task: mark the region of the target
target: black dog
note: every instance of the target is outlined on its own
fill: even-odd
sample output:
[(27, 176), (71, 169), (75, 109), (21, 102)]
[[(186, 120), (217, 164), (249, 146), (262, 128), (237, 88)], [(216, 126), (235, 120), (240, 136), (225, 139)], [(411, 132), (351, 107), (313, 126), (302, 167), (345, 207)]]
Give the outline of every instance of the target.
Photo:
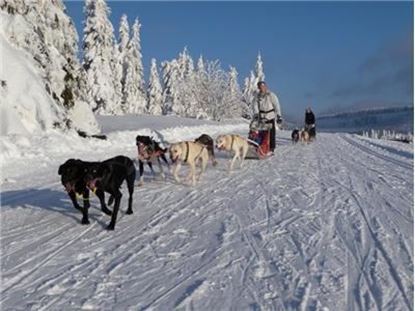
[[(67, 192), (75, 208), (79, 210), (83, 213), (82, 224), (89, 224), (88, 213), (88, 208), (90, 207), (89, 196), (89, 190), (87, 187), (85, 180), (85, 176), (87, 168), (97, 163), (98, 162), (87, 162), (77, 159), (69, 159), (63, 164), (59, 167), (58, 174), (61, 175), (61, 181)], [(104, 199), (104, 193), (100, 191), (97, 191), (96, 194), (99, 198), (101, 202), (101, 208), (104, 213), (111, 215), (111, 211), (106, 207)], [(77, 195), (82, 195), (83, 199), (83, 208), (79, 205), (77, 199)]]
[(158, 163), (159, 169), (163, 178), (165, 177), (161, 163), (161, 159), (166, 163), (169, 168), (169, 164), (165, 154), (168, 150), (161, 148), (158, 142), (148, 136), (144, 136), (138, 135), (136, 138), (136, 142), (138, 154), (139, 168), (140, 180), (140, 184), (143, 184), (144, 179), (143, 175), (144, 169), (144, 160), (150, 168), (154, 176), (155, 173), (153, 169), (152, 161), (156, 159)]
[(293, 143), (297, 143), (298, 142), (300, 137), (300, 133), (298, 129), (297, 128), (293, 130), (291, 135), (292, 141)]
[[(107, 228), (109, 230), (114, 230), (121, 199), (122, 195), (120, 187), (124, 180), (126, 180), (129, 194), (128, 208), (125, 214), (133, 214), (132, 205), (135, 177), (136, 179), (136, 170), (133, 162), (130, 158), (123, 156), (118, 156), (102, 162), (97, 162), (87, 166), (85, 174), (85, 180), (87, 188), (99, 194), (107, 192), (111, 195), (107, 205), (111, 205), (115, 200), (111, 221)], [(101, 204), (105, 204), (104, 197), (102, 196)]]
[(212, 162), (212, 165), (215, 166), (217, 165), (217, 162), (215, 158), (214, 151), (214, 141), (210, 136), (206, 134), (202, 134), (201, 136), (196, 139), (195, 138), (195, 142), (199, 143), (203, 145), (207, 148), (209, 156)]
[[(82, 224), (89, 224), (88, 213), (88, 208), (90, 207), (89, 194), (90, 189), (87, 186), (86, 176), (90, 168), (98, 167), (102, 162), (88, 162), (75, 159), (69, 159), (59, 167), (58, 174), (61, 175), (61, 181), (65, 188), (75, 208), (79, 210), (83, 213)], [(105, 197), (104, 190), (97, 187), (94, 191), (100, 201), (102, 211), (108, 215), (112, 215), (112, 212), (107, 207), (105, 203)], [(123, 165), (128, 164), (128, 158), (119, 155), (118, 157), (112, 158), (103, 162), (102, 163), (118, 163), (118, 165)], [(84, 204), (83, 208), (77, 203), (77, 194), (82, 195)], [(112, 195), (109, 200), (108, 205), (111, 205), (114, 200)], [(135, 167), (134, 169), (134, 178), (135, 180)], [(134, 181), (133, 179), (132, 188)]]

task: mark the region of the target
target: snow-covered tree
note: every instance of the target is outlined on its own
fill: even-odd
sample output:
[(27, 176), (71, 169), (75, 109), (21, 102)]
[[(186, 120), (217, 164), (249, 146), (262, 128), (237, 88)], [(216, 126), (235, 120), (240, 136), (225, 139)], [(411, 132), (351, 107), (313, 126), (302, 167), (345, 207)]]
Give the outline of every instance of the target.
[(118, 47), (119, 45), (119, 50), (122, 54), (126, 49), (130, 39), (130, 30), (128, 20), (128, 18), (126, 14), (123, 14), (120, 20), (119, 29), (119, 42)]
[(0, 0), (0, 9), (9, 14), (12, 15), (21, 14), (19, 15), (27, 14), (28, 12), (28, 5), (26, 0)]
[(194, 63), (192, 58), (188, 52), (186, 46), (183, 51), (179, 55), (177, 60), (179, 73), (179, 89), (180, 99), (183, 106), (184, 116), (189, 117), (196, 117), (198, 113), (197, 101), (195, 97), (193, 85), (195, 82), (195, 77), (196, 73), (194, 67)]
[(197, 63), (197, 71), (200, 75), (200, 73), (205, 73), (205, 65), (204, 60), (202, 55), (201, 55), (198, 60)]
[(130, 113), (146, 113), (147, 102), (144, 78), (141, 49), (140, 32), (141, 25), (138, 19), (136, 19), (132, 28), (132, 35), (127, 47), (125, 55), (125, 66), (126, 66), (123, 103), (124, 101), (125, 112)]
[(193, 83), (189, 85), (192, 89), (197, 105), (194, 109), (197, 114), (196, 117), (201, 118), (206, 118), (220, 120), (225, 117), (226, 104), (225, 102), (228, 90), (228, 75), (220, 66), (219, 61), (204, 61), (200, 57)]
[(104, 0), (86, 0), (84, 10), (86, 17), (85, 22), (83, 42), (84, 53), (83, 66), (86, 71), (91, 96), (94, 100), (92, 107), (95, 112), (104, 114), (115, 113), (119, 108), (121, 100), (119, 97), (119, 85), (115, 80), (119, 78), (113, 73), (117, 71), (118, 57), (118, 53), (115, 53), (115, 43), (113, 27), (109, 19), (110, 10)]
[(111, 60), (111, 67), (113, 71), (112, 79), (114, 87), (114, 92), (116, 101), (108, 104), (106, 109), (106, 113), (118, 115), (123, 113), (123, 109), (124, 107), (123, 102), (123, 98), (124, 84), (123, 86), (124, 78), (124, 67), (123, 60), (124, 58), (122, 53), (120, 52), (118, 44), (114, 44), (113, 48), (113, 52)]
[(127, 15), (123, 14), (120, 20), (119, 29), (119, 35), (117, 56), (117, 72), (115, 72), (117, 77), (120, 81), (121, 91), (121, 98), (122, 96), (121, 105), (121, 110), (122, 114), (126, 110), (125, 103), (125, 96), (124, 98), (125, 90), (125, 79), (127, 71), (127, 65), (126, 56), (128, 44), (130, 40), (130, 30)]
[(193, 79), (193, 83), (191, 85), (193, 93), (194, 100), (196, 104), (193, 108), (193, 112), (195, 117), (199, 119), (209, 119), (208, 110), (208, 104), (206, 100), (208, 89), (208, 84), (209, 82), (205, 66), (205, 62), (202, 55), (200, 56), (197, 62), (197, 64)]
[(190, 55), (187, 49), (187, 47), (185, 47), (183, 51), (179, 54), (179, 56), (177, 60), (179, 71), (179, 75), (181, 79), (186, 79), (192, 76), (194, 72), (194, 65), (193, 60)]
[(172, 61), (165, 61), (162, 63), (163, 85), (164, 85), (163, 98), (163, 114), (170, 114), (183, 115), (184, 108), (180, 100), (179, 87), (179, 70), (177, 60), (173, 59)]
[[(60, 122), (55, 123), (61, 127), (76, 124), (78, 128), (82, 125), (74, 120), (75, 116), (72, 112), (90, 100), (88, 93), (88, 85), (84, 71), (78, 60), (78, 35), (70, 17), (66, 14), (65, 7), (62, 0), (45, 1), (3, 0), (0, 4), (0, 9), (8, 14), (21, 16), (13, 19), (14, 26), (8, 27), (6, 34), (12, 43), (27, 51), (39, 65), (38, 69), (44, 78), (45, 88), (56, 104), (52, 109), (57, 112)], [(93, 126), (89, 128), (97, 131), (97, 125), (95, 119), (92, 115), (84, 118), (88, 124)]]
[(258, 83), (260, 81), (265, 81), (265, 76), (263, 68), (263, 63), (260, 52), (258, 54), (255, 69), (256, 83)]
[(227, 92), (225, 96), (224, 104), (226, 108), (225, 117), (230, 118), (234, 118), (242, 116), (242, 107), (243, 109), (242, 100), (242, 94), (239, 86), (238, 79), (238, 73), (235, 67), (230, 66), (230, 71), (228, 75), (229, 77), (228, 88)]
[(253, 117), (256, 107), (255, 98), (257, 90), (256, 82), (256, 78), (252, 70), (249, 77), (245, 79), (244, 84), (243, 94), (242, 96), (243, 104), (242, 113), (243, 117), (247, 118), (249, 119)]
[(147, 110), (149, 114), (156, 115), (162, 115), (163, 97), (162, 88), (159, 77), (156, 60), (153, 58), (151, 61), (151, 65), (149, 81), (148, 90), (148, 105)]
[(258, 53), (256, 62), (255, 67), (255, 72), (251, 71), (249, 77), (245, 78), (244, 83), (243, 95), (242, 96), (243, 100), (242, 115), (246, 118), (252, 118), (257, 109), (255, 100), (258, 91), (257, 86), (258, 81), (265, 81), (265, 77), (262, 58), (260, 53)]

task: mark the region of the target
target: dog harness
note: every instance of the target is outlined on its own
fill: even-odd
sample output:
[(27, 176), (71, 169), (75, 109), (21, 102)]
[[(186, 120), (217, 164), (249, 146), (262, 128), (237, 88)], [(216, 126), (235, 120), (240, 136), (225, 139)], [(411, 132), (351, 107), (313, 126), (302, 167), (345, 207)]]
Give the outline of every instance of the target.
[(187, 147), (186, 151), (186, 155), (184, 160), (185, 164), (188, 160), (189, 152), (189, 144), (190, 143), (186, 142), (186, 149)]
[(154, 144), (150, 145), (145, 145), (145, 144), (140, 142), (140, 143), (137, 144), (138, 154), (138, 158), (141, 160), (148, 160), (155, 156), (156, 157), (160, 156), (162, 152), (160, 150), (156, 151), (154, 151), (155, 147), (154, 148)]

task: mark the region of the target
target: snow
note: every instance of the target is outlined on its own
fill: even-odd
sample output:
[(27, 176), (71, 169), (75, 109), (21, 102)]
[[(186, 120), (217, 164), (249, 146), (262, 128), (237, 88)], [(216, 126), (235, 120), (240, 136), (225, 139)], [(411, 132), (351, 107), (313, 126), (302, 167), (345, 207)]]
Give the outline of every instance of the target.
[(39, 78), (41, 76), (34, 62), (27, 54), (11, 45), (7, 39), (5, 32), (8, 28), (10, 23), (18, 24), (23, 23), (18, 16), (14, 20), (4, 13), (0, 13), (2, 21), (2, 27), (0, 27), (0, 59), (8, 61), (2, 61), (0, 76), (0, 80), (5, 81), (6, 85), (0, 86), (1, 94), (1, 128), (0, 135), (17, 134), (26, 134), (40, 131), (51, 128), (54, 122), (58, 120), (57, 111), (54, 111), (55, 104), (51, 98), (47, 93), (44, 85)]
[[(0, 106), (1, 120), (0, 135), (16, 134), (21, 135), (30, 135), (51, 130), (59, 123), (61, 128), (66, 119), (71, 120), (73, 126), (91, 134), (97, 133), (99, 129), (92, 111), (81, 98), (79, 89), (74, 92), (74, 105), (66, 111), (56, 94), (61, 94), (65, 86), (64, 80), (65, 72), (62, 68), (70, 57), (57, 49), (64, 43), (68, 47), (72, 44), (68, 38), (62, 37), (64, 32), (71, 30), (64, 27), (58, 29), (62, 32), (49, 40), (57, 40), (55, 47), (48, 40), (47, 51), (36, 45), (36, 34), (41, 31), (33, 25), (28, 15), (10, 15), (0, 11), (1, 20), (0, 29), (0, 58), (8, 61), (1, 61), (0, 78), (6, 84), (0, 86), (1, 108)], [(64, 15), (63, 11), (58, 12), (53, 5), (47, 6), (45, 1), (45, 8), (53, 10), (52, 15), (64, 22)], [(46, 65), (39, 60), (42, 59), (51, 68), (45, 69)], [(48, 60), (43, 59), (42, 53), (48, 55)], [(75, 68), (67, 69), (74, 75)], [(52, 95), (55, 94), (55, 101)]]
[(47, 135), (35, 135), (30, 139), (17, 135), (0, 138), (2, 147), (1, 232), (1, 302), (4, 309), (80, 310), (164, 310), (183, 309), (206, 310), (344, 310), (349, 309), (372, 310), (411, 310), (413, 301), (413, 149), (407, 145), (364, 138), (349, 134), (321, 133), (315, 143), (291, 145), (290, 132), (277, 132), (277, 151), (275, 156), (264, 161), (248, 160), (244, 168), (227, 174), (228, 154), (218, 152), (218, 167), (210, 166), (198, 185), (191, 187), (175, 183), (169, 173), (166, 182), (147, 174), (145, 186), (134, 188), (134, 215), (125, 215), (125, 195), (116, 229), (113, 233), (104, 230), (109, 218), (101, 213), (97, 199), (93, 197), (90, 212), (91, 226), (80, 225), (80, 213), (73, 208), (60, 183), (57, 173), (58, 166), (69, 157), (100, 160), (119, 154), (136, 157), (134, 138), (137, 133), (155, 129), (168, 141), (196, 138), (203, 130), (214, 136), (220, 133), (233, 132), (246, 136), (248, 124), (234, 122), (218, 123), (173, 117), (128, 116), (124, 117), (101, 117), (97, 118), (109, 140), (83, 139), (73, 133), (52, 132)]

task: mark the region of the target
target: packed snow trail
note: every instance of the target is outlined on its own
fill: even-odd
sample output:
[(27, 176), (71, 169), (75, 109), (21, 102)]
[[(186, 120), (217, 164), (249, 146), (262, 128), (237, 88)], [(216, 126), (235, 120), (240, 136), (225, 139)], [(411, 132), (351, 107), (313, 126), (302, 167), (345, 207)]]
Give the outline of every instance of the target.
[(218, 152), (219, 167), (209, 167), (199, 184), (194, 187), (176, 184), (169, 174), (166, 182), (148, 177), (145, 186), (134, 188), (134, 215), (125, 215), (127, 196), (123, 196), (120, 216), (114, 233), (104, 230), (110, 218), (100, 213), (98, 200), (94, 197), (90, 211), (91, 226), (81, 226), (81, 214), (74, 208), (59, 182), (55, 166), (38, 168), (38, 175), (31, 174), (16, 181), (16, 190), (2, 191), (1, 262), (2, 283), (1, 298), (3, 310), (65, 310), (69, 309), (120, 310), (171, 310), (175, 309), (216, 310), (413, 310), (413, 152), (411, 148), (399, 149), (396, 144), (378, 143), (346, 134), (319, 134), (317, 142), (307, 145), (291, 145), (288, 132), (279, 132), (276, 156), (263, 161), (249, 160), (243, 168), (227, 174), (228, 156)]

